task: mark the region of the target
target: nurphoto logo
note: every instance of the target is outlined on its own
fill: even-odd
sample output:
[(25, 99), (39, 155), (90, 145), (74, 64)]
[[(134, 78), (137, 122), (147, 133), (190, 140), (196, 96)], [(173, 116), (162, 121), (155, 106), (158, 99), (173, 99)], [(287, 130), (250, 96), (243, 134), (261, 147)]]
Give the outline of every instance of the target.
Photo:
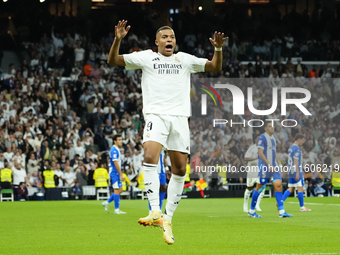
[[(279, 96), (277, 87), (272, 87), (272, 101), (270, 109), (256, 109), (254, 105), (253, 95), (254, 95), (252, 86), (247, 88), (247, 99), (246, 101), (243, 91), (238, 86), (230, 84), (215, 84), (214, 87), (198, 81), (197, 83), (205, 86), (211, 90), (216, 96), (219, 101), (221, 106), (223, 106), (221, 98), (215, 89), (226, 89), (232, 94), (232, 111), (233, 115), (245, 115), (245, 102), (247, 102), (248, 109), (252, 114), (260, 116), (266, 116), (274, 113), (278, 107)], [(308, 109), (303, 104), (307, 103), (311, 99), (311, 95), (310, 91), (304, 88), (296, 87), (283, 87), (280, 89), (281, 93), (281, 115), (286, 117), (287, 111), (287, 105), (294, 105), (306, 116), (312, 115)], [(239, 125), (253, 127), (261, 127), (264, 125), (264, 121), (260, 119), (251, 119), (247, 121), (244, 119), (240, 122), (236, 122), (232, 120), (222, 119), (217, 119), (213, 118), (213, 126), (224, 125), (230, 124), (230, 128), (234, 125)], [(209, 90), (203, 88), (199, 88), (206, 93), (201, 95), (201, 115), (203, 116), (207, 115), (208, 104), (207, 104), (207, 94), (212, 98), (216, 107), (217, 103), (213, 95)], [(294, 119), (285, 119), (280, 122), (283, 127), (295, 127), (299, 123)], [(303, 95), (305, 97), (299, 98), (291, 98), (287, 95), (293, 94), (299, 96)], [(266, 121), (271, 121), (273, 126), (275, 121), (281, 121), (278, 119), (266, 119)]]

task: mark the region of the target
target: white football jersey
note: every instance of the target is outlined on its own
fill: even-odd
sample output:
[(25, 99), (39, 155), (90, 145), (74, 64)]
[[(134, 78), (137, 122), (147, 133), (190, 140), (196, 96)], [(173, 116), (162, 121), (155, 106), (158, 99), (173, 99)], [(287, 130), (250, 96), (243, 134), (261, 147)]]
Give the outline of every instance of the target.
[(190, 73), (204, 72), (207, 59), (199, 58), (192, 55), (180, 52), (169, 57), (164, 56), (159, 53), (154, 52), (150, 50), (147, 50), (123, 55), (127, 70), (134, 69), (142, 69), (142, 78), (143, 114), (153, 113), (154, 114), (165, 114), (181, 116), (190, 116)]
[[(248, 167), (247, 178), (257, 178), (258, 176), (258, 159), (255, 160), (249, 161), (248, 162)], [(254, 144), (250, 146), (246, 152), (244, 157), (247, 158), (258, 158), (258, 149), (257, 144)], [(256, 172), (254, 171), (255, 169), (256, 171)]]

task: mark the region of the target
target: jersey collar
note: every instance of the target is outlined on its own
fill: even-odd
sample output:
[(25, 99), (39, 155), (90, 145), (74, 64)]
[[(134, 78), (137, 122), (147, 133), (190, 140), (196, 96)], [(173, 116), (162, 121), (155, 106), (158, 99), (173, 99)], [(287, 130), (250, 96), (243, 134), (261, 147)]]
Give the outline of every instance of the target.
[(273, 134), (271, 137), (267, 132), (265, 132), (265, 136), (266, 136), (272, 139), (273, 138), (274, 138)]
[(170, 61), (174, 59), (175, 55), (176, 54), (172, 54), (172, 55), (168, 57), (161, 54), (162, 53), (157, 52), (157, 53), (159, 56), (160, 57), (164, 60), (166, 60)]

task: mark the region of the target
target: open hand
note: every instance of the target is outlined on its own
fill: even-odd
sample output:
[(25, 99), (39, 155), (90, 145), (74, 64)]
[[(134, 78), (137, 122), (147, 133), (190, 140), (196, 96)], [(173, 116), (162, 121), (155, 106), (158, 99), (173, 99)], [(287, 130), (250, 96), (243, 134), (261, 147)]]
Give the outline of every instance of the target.
[(118, 40), (120, 40), (124, 38), (128, 32), (131, 27), (130, 25), (125, 28), (125, 27), (127, 23), (127, 21), (123, 20), (121, 21), (117, 22), (119, 23), (115, 26), (115, 35)]
[(213, 46), (217, 48), (218, 48), (222, 47), (224, 43), (228, 38), (229, 37), (223, 37), (224, 35), (224, 33), (222, 33), (215, 31), (214, 35), (214, 39), (210, 38), (209, 39)]
[(270, 172), (276, 172), (276, 171), (273, 165), (268, 165), (269, 171)]

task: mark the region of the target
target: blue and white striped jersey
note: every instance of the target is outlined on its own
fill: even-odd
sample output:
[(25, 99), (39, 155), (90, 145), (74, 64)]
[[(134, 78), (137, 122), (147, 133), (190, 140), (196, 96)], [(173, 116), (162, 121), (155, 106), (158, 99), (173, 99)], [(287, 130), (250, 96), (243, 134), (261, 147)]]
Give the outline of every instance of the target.
[(119, 175), (119, 173), (116, 168), (114, 162), (114, 161), (118, 161), (118, 163), (121, 170), (122, 162), (122, 156), (119, 148), (115, 145), (113, 145), (110, 150), (109, 159), (109, 172), (110, 176), (115, 175)]
[[(302, 165), (301, 167), (302, 161), (302, 154), (301, 150), (296, 144), (292, 144), (289, 149), (288, 152), (288, 160), (289, 174), (294, 174), (298, 169), (300, 173), (302, 173)], [(298, 168), (297, 170), (294, 166), (294, 159), (298, 159)]]
[[(274, 136), (275, 135), (269, 136), (266, 132), (259, 136), (257, 146), (258, 144), (258, 148), (262, 148), (265, 156), (270, 163), (270, 164), (274, 166), (274, 167), (277, 166), (276, 161), (276, 140)], [(264, 166), (268, 166), (260, 157), (259, 155), (258, 158), (258, 165), (260, 169)]]

